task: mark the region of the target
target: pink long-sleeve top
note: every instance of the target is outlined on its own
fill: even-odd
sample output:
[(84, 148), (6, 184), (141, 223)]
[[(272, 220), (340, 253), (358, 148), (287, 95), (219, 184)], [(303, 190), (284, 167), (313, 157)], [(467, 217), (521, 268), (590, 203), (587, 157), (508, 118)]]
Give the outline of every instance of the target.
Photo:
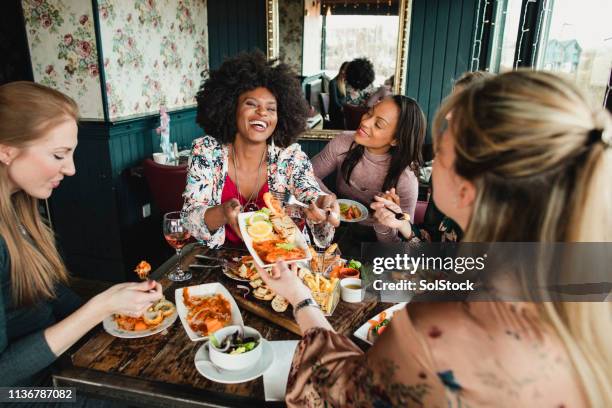
[[(338, 197), (350, 199), (363, 203), (372, 212), (369, 206), (373, 200), (373, 196), (382, 191), (382, 186), (390, 164), (391, 157), (389, 153), (379, 155), (373, 154), (365, 150), (364, 154), (353, 170), (348, 184), (344, 179), (341, 170), (341, 166), (354, 140), (354, 131), (342, 133), (332, 139), (320, 153), (312, 159), (313, 169), (318, 182), (323, 190), (330, 192), (321, 180), (336, 171), (336, 188)], [(396, 192), (400, 198), (400, 206), (404, 212), (408, 213), (413, 220), (418, 196), (418, 181), (413, 171), (407, 167), (399, 178), (396, 188)], [(378, 241), (388, 242), (399, 241), (396, 229), (389, 231), (382, 227), (376, 230)], [(371, 216), (361, 224), (371, 226), (375, 223)], [(388, 232), (383, 234), (378, 231)]]

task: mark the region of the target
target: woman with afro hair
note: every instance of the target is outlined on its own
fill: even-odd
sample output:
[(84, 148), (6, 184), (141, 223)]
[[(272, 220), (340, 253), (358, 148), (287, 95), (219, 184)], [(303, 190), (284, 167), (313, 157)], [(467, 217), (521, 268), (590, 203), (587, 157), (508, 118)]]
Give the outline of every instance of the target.
[(270, 61), (260, 52), (241, 54), (227, 60), (204, 81), (197, 95), (197, 123), (207, 132), (205, 136), (194, 141), (190, 159), (182, 216), (192, 235), (204, 244), (213, 247), (228, 243), (235, 245), (242, 242), (236, 216), (242, 211), (252, 211), (264, 207), (263, 196), (265, 192), (282, 193), (288, 190), (300, 201), (310, 205), (305, 211), (308, 223), (319, 242), (330, 243), (338, 222), (339, 209), (335, 196), (326, 194), (320, 189), (307, 156), (296, 142), (297, 137), (305, 128), (308, 107), (293, 73), (286, 64)]

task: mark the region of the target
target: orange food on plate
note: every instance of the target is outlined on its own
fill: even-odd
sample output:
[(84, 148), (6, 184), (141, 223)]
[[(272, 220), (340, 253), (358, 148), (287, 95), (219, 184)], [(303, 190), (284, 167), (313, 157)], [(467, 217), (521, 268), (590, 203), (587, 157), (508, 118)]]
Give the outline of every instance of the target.
[(134, 317), (123, 315), (117, 314), (112, 317), (116, 323), (118, 328), (122, 330), (129, 331), (141, 331), (150, 329), (155, 327), (160, 324), (150, 324), (145, 323), (143, 316), (138, 317)]
[(190, 296), (188, 288), (183, 288), (183, 302), (188, 310), (187, 317), (187, 321), (192, 330), (201, 335), (206, 336), (230, 324), (232, 316), (230, 303), (223, 295), (219, 294), (200, 296)]
[(361, 212), (357, 206), (353, 205), (350, 205), (345, 208), (341, 208), (341, 215), (347, 220), (352, 220), (361, 217)]
[(266, 240), (268, 241), (256, 242), (253, 243), (253, 247), (261, 259), (268, 264), (276, 262), (280, 260), (285, 260), (285, 261), (305, 258), (306, 254), (304, 250), (294, 245), (282, 240)]
[(157, 302), (148, 308), (142, 316), (136, 317), (118, 314), (113, 315), (113, 319), (116, 323), (119, 329), (127, 331), (141, 331), (154, 328), (160, 325), (164, 320), (175, 312), (175, 306), (170, 302), (165, 299), (161, 299)]

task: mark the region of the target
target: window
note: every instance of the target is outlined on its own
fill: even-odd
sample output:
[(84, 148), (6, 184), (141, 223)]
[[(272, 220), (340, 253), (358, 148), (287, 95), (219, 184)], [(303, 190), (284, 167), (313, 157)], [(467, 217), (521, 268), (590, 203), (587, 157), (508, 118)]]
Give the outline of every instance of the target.
[[(612, 15), (612, 2), (608, 0), (584, 0), (580, 2), (572, 0), (498, 0), (494, 2), (497, 8), (494, 30), (492, 51), (489, 68), (493, 72), (503, 72), (524, 64), (519, 64), (516, 59), (518, 43), (527, 41), (527, 48), (532, 49), (529, 58), (525, 58), (526, 65), (533, 65), (537, 69), (556, 72), (566, 76), (575, 81), (579, 87), (587, 92), (595, 103), (600, 104), (604, 101), (612, 69), (612, 25), (609, 20)], [(537, 44), (535, 48), (530, 45)]]
[(335, 77), (342, 63), (360, 57), (366, 57), (373, 63), (376, 75), (374, 85), (382, 85), (386, 79), (395, 73), (396, 61), (396, 50), (398, 34), (399, 16), (347, 15), (327, 15), (325, 26), (325, 64), (324, 69), (330, 77)]
[(495, 18), (497, 28), (494, 33), (493, 50), (490, 67), (490, 71), (495, 72), (504, 72), (514, 69), (514, 61), (520, 21), (521, 4), (521, 0), (504, 0), (497, 2), (497, 14)]
[(612, 3), (608, 0), (584, 0), (579, 2), (571, 0), (554, 0), (548, 26), (544, 28), (538, 50), (536, 68), (562, 73), (575, 80), (579, 87), (587, 92), (595, 103), (601, 104), (604, 100), (612, 65), (612, 25), (610, 21), (612, 14)]

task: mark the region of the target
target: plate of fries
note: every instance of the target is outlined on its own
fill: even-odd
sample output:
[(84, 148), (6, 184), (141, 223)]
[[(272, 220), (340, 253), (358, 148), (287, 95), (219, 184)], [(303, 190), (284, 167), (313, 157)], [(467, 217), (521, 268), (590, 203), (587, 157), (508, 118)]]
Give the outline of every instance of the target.
[(306, 269), (301, 269), (298, 275), (304, 283), (311, 291), (314, 299), (320, 307), (323, 312), (326, 316), (331, 316), (333, 313), (340, 299), (340, 287), (338, 278), (327, 278), (319, 273), (313, 273)]

